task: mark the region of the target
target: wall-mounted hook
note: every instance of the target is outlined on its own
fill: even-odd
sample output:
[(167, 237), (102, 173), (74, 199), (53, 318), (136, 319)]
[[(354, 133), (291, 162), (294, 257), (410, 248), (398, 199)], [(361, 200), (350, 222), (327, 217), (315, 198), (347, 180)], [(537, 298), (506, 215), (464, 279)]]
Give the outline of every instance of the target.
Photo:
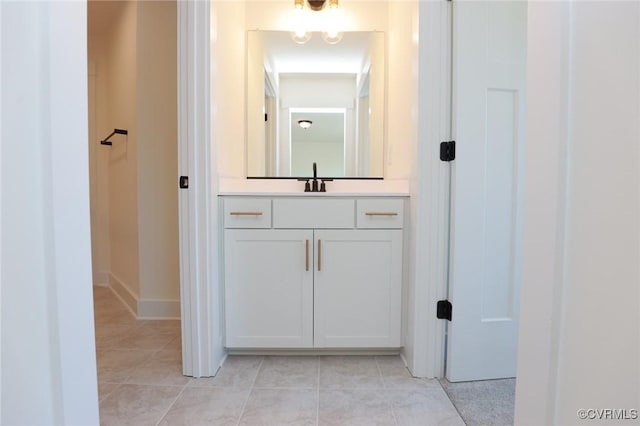
[(101, 144), (111, 146), (112, 144), (112, 142), (108, 140), (114, 135), (117, 134), (128, 135), (128, 130), (122, 129), (114, 129), (114, 131), (107, 137), (103, 140), (100, 141)]

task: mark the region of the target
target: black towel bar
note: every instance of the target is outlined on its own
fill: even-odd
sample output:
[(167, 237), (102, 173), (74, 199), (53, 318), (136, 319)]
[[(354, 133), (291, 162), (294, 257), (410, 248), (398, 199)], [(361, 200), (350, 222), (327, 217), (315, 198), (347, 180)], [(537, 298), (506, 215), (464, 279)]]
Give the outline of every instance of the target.
[(117, 134), (128, 135), (128, 131), (123, 129), (114, 129), (114, 131), (107, 137), (99, 142), (103, 145), (107, 145), (111, 146), (112, 144), (113, 143), (109, 140), (113, 135)]

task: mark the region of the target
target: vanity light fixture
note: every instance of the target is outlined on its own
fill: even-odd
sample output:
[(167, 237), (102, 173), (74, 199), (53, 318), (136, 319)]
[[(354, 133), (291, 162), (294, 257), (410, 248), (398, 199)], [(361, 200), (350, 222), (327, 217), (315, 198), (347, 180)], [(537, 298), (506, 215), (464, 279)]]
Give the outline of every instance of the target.
[[(314, 11), (319, 11), (323, 9), (328, 2), (328, 4), (330, 9), (337, 9), (339, 5), (339, 0), (306, 0), (307, 3), (310, 9)], [(303, 9), (305, 0), (294, 0), (294, 4), (295, 8), (300, 10)]]
[(297, 121), (298, 125), (303, 129), (307, 129), (311, 127), (312, 123), (312, 121), (307, 119), (302, 119)]
[[(294, 6), (296, 10), (300, 15), (298, 24), (299, 26), (296, 30), (291, 32), (291, 37), (293, 41), (299, 44), (305, 44), (311, 39), (312, 33), (304, 29), (303, 17), (302, 13), (304, 8), (305, 0), (298, 0), (294, 0)], [(328, 3), (329, 10), (332, 14), (336, 13), (339, 6), (339, 0), (306, 0), (306, 2), (311, 10), (316, 11), (321, 11)], [(343, 33), (334, 28), (334, 25), (330, 25), (331, 28), (322, 33), (322, 37), (325, 42), (329, 44), (335, 44), (341, 41), (343, 36)], [(331, 15), (330, 21), (334, 19), (335, 15)]]
[(308, 42), (311, 38), (312, 37), (312, 33), (311, 32), (300, 29), (301, 30), (292, 31), (290, 34), (293, 41), (298, 44), (304, 44)]
[(343, 33), (338, 31), (333, 30), (331, 31), (326, 31), (322, 33), (322, 37), (325, 42), (329, 44), (336, 44), (341, 41), (343, 37)]

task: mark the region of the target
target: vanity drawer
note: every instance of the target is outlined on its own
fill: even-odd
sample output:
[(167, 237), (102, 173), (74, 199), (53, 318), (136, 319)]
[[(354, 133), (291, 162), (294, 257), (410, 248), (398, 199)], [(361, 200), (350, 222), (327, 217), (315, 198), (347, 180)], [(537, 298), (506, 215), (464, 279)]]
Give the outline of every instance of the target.
[(304, 229), (311, 228), (320, 229), (324, 228), (329, 229), (347, 229), (354, 228), (354, 224), (355, 220), (354, 215), (355, 211), (354, 200), (340, 199), (273, 199), (273, 222), (274, 228)]
[(255, 199), (228, 199), (224, 200), (224, 228), (271, 228), (271, 199)]
[(404, 213), (403, 214), (404, 201), (400, 199), (362, 199), (357, 201), (357, 227), (367, 229), (399, 229), (403, 227), (403, 223)]

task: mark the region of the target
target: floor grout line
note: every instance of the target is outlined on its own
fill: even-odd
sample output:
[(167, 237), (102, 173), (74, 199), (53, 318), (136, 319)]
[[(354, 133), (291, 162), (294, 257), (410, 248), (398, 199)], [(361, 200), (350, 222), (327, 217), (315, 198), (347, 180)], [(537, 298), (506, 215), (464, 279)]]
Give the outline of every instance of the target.
[(167, 415), (168, 414), (175, 403), (180, 397), (183, 393), (187, 387), (187, 385), (184, 385), (181, 390), (168, 407), (167, 409), (164, 413), (159, 419), (154, 426), (158, 426)]
[[(386, 387), (386, 382), (384, 379), (384, 375), (382, 374), (382, 370), (378, 361), (378, 357), (374, 356), (374, 360), (378, 370), (379, 375), (380, 375), (383, 387), (382, 390), (387, 390)], [(389, 405), (390, 410), (396, 426), (399, 426), (399, 423), (397, 419), (393, 405), (393, 403), (388, 400), (385, 397), (385, 399)]]
[(248, 402), (252, 393), (256, 382), (262, 368), (265, 358), (264, 356), (263, 356), (258, 367), (258, 368), (251, 385), (249, 388), (249, 391), (244, 403), (236, 424), (236, 426), (238, 426), (239, 425), (246, 408)]
[(318, 356), (317, 361), (317, 390), (316, 395), (317, 399), (316, 404), (316, 426), (319, 426), (319, 421), (320, 393), (320, 370), (321, 358), (322, 357)]

